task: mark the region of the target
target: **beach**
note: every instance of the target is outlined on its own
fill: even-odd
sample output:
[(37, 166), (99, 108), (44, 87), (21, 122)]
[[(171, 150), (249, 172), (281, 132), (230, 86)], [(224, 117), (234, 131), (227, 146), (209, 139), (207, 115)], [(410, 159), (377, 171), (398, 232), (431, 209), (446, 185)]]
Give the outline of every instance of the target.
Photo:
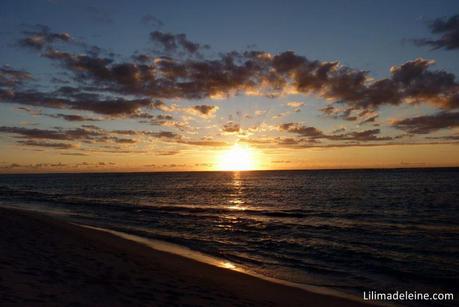
[(266, 281), (238, 272), (202, 263), (176, 255), (155, 250), (135, 242), (123, 239), (105, 232), (85, 228), (42, 214), (2, 208), (0, 212), (0, 301), (2, 306), (192, 306), (359, 306), (364, 304), (359, 302), (322, 294), (315, 293)]

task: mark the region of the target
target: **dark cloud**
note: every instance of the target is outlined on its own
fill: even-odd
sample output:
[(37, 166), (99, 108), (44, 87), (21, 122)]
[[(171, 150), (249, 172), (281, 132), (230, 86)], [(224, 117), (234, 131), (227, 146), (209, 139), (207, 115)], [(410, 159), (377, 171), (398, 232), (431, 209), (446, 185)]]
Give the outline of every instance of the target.
[(432, 61), (419, 58), (399, 66), (395, 66), (391, 68), (392, 80), (398, 85), (400, 94), (409, 102), (418, 103), (425, 101), (441, 108), (450, 109), (454, 109), (459, 108), (459, 85), (455, 80), (455, 75), (444, 71), (429, 71), (428, 67), (435, 63)]
[(63, 119), (67, 121), (98, 121), (98, 119), (96, 119), (79, 115), (67, 114), (63, 114), (59, 113), (57, 114), (47, 114), (45, 115), (53, 118), (62, 119)]
[(365, 119), (360, 122), (359, 121), (359, 125), (363, 125), (369, 123), (374, 123), (378, 117), (378, 115), (374, 115), (374, 116), (369, 117)]
[(199, 112), (197, 113), (201, 113), (203, 115), (213, 115), (218, 109), (218, 107), (217, 106), (209, 105), (196, 105), (192, 107), (193, 110)]
[(357, 110), (351, 107), (342, 110), (339, 108), (332, 106), (328, 106), (321, 109), (320, 110), (322, 113), (331, 118), (337, 119), (341, 119), (349, 121), (356, 121), (359, 117), (353, 113), (359, 110)]
[(116, 143), (121, 144), (133, 144), (137, 143), (137, 141), (133, 139), (121, 138), (115, 137), (111, 137), (106, 139)]
[(99, 137), (106, 136), (103, 132), (83, 128), (67, 129), (68, 130), (62, 129), (51, 130), (49, 129), (27, 128), (21, 127), (12, 127), (0, 126), (0, 132), (3, 133), (16, 134), (23, 138), (36, 139), (61, 140), (93, 140)]
[(135, 117), (140, 119), (138, 123), (145, 123), (150, 124), (156, 126), (175, 126), (178, 124), (174, 121), (174, 117), (170, 115), (166, 114), (153, 115), (146, 113), (142, 113), (135, 116)]
[(169, 131), (160, 131), (156, 132), (146, 131), (122, 130), (114, 130), (113, 133), (128, 135), (143, 135), (143, 136), (156, 138), (166, 142), (173, 143), (189, 145), (203, 146), (216, 147), (221, 147), (228, 146), (228, 144), (224, 142), (205, 139), (199, 140), (194, 140), (186, 139), (181, 135), (177, 133)]
[[(445, 71), (432, 69), (433, 61), (421, 58), (391, 67), (389, 77), (373, 80), (368, 72), (344, 66), (339, 63), (313, 60), (289, 51), (273, 54), (261, 51), (229, 52), (211, 56), (194, 57), (204, 46), (188, 40), (185, 34), (173, 34), (156, 31), (151, 33), (151, 38), (165, 50), (166, 54), (143, 54), (140, 60), (140, 54), (125, 58), (95, 51), (73, 52), (55, 49), (54, 42), (68, 42), (73, 40), (67, 33), (55, 33), (44, 27), (39, 27), (32, 31), (28, 31), (21, 44), (36, 50), (43, 56), (58, 64), (74, 86), (57, 87), (45, 92), (33, 86), (21, 86), (31, 79), (31, 75), (5, 66), (0, 69), (0, 103), (14, 103), (23, 105), (68, 110), (90, 111), (108, 118), (131, 118), (157, 125), (180, 128), (180, 124), (167, 114), (155, 115), (148, 113), (155, 110), (166, 112), (183, 111), (206, 117), (215, 114), (219, 106), (202, 104), (184, 108), (173, 104), (167, 105), (162, 99), (204, 99), (242, 94), (273, 97), (291, 93), (316, 96), (331, 101), (329, 105), (321, 110), (326, 116), (365, 124), (376, 122), (378, 108), (385, 105), (417, 104), (424, 103), (446, 110), (459, 109), (459, 86), (454, 75)], [(390, 140), (390, 137), (380, 137), (380, 129), (327, 134), (314, 127), (310, 127), (297, 123), (287, 123), (279, 126), (279, 130), (295, 134), (309, 145), (324, 140), (332, 141), (357, 142)], [(43, 134), (54, 136), (53, 140), (78, 140), (89, 142), (135, 143), (135, 139), (114, 139), (110, 132), (81, 127), (80, 129), (101, 135), (83, 136), (69, 135), (71, 130), (46, 130)], [(209, 140), (189, 140), (174, 131), (134, 133), (159, 139), (164, 142), (205, 146), (226, 146), (224, 142)], [(91, 120), (84, 116), (61, 113), (51, 116), (71, 121)], [(24, 138), (37, 139), (38, 131), (7, 131), (2, 132), (19, 135)], [(236, 132), (241, 129), (234, 124), (222, 127), (225, 132)], [(396, 126), (409, 132), (408, 124), (401, 121)], [(285, 138), (278, 141), (283, 143), (296, 142), (295, 138)], [(298, 103), (290, 103), (295, 108)]]
[(67, 129), (57, 128), (52, 130), (50, 129), (26, 128), (22, 127), (8, 127), (2, 126), (0, 129), (0, 133), (4, 133), (16, 135), (18, 139), (17, 143), (24, 145), (34, 146), (51, 147), (66, 149), (75, 147), (73, 143), (61, 143), (63, 144), (36, 142), (39, 140), (67, 141), (71, 142), (80, 141), (87, 144), (100, 143), (98, 144), (106, 143), (129, 144), (133, 144), (137, 142), (136, 140), (128, 138), (120, 138), (111, 134), (111, 132), (98, 128), (99, 129), (94, 129), (82, 127), (73, 129)]
[[(307, 95), (313, 94), (338, 103), (347, 103), (352, 110), (373, 109), (385, 104), (398, 105), (405, 102), (414, 103), (426, 102), (440, 107), (453, 109), (459, 107), (458, 88), (454, 75), (443, 71), (429, 71), (433, 61), (418, 59), (391, 68), (391, 77), (374, 81), (369, 78), (367, 71), (361, 71), (342, 66), (337, 62), (311, 61), (290, 51), (272, 56), (264, 52), (231, 52), (221, 55), (219, 59), (175, 59), (166, 56), (158, 57), (150, 64), (143, 64), (126, 62), (118, 63), (112, 58), (86, 54), (73, 54), (49, 48), (43, 56), (60, 62), (81, 81), (90, 82), (98, 88), (123, 94), (132, 94), (148, 96), (156, 99), (169, 98), (199, 99), (241, 93), (258, 93), (270, 96), (284, 92), (288, 88), (292, 88), (297, 92)], [(152, 32), (155, 39), (162, 42), (166, 49), (175, 49), (179, 44), (176, 35), (159, 32)]]
[(439, 130), (443, 129), (459, 127), (459, 112), (440, 112), (435, 114), (403, 119), (394, 121), (392, 124), (395, 127), (414, 134), (427, 134)]
[(452, 142), (449, 140), (446, 142), (406, 142), (396, 141), (387, 142), (389, 141), (375, 142), (352, 142), (340, 143), (324, 144), (313, 142), (303, 138), (273, 138), (271, 139), (241, 139), (240, 142), (247, 143), (255, 147), (262, 148), (278, 148), (301, 149), (305, 149), (309, 148), (312, 149), (316, 148), (319, 149), (336, 148), (359, 147), (369, 147), (392, 146), (426, 145), (459, 144), (459, 142)]
[(207, 47), (195, 42), (190, 41), (185, 34), (181, 33), (182, 34), (175, 34), (158, 31), (155, 31), (150, 33), (151, 40), (159, 44), (165, 51), (169, 52), (184, 51), (190, 54), (196, 54), (200, 49), (205, 48), (209, 48)]
[(413, 40), (417, 45), (424, 46), (429, 46), (435, 49), (441, 49), (441, 48), (449, 50), (458, 49), (459, 47), (459, 15), (455, 15), (448, 18), (440, 18), (436, 19), (428, 24), (429, 27), (432, 33), (439, 36), (437, 39), (427, 38)]
[(142, 132), (146, 135), (162, 139), (162, 138), (167, 139), (180, 139), (181, 137), (180, 135), (174, 132), (166, 131), (160, 131), (158, 132)]
[(450, 140), (459, 141), (459, 135), (449, 135), (447, 136), (431, 137), (426, 137), (426, 139), (430, 139), (445, 140)]
[(173, 120), (173, 117), (171, 115), (167, 115), (159, 114), (161, 115), (157, 115), (153, 118), (156, 120), (161, 120), (159, 121), (165, 120), (163, 121), (169, 120)]
[(85, 153), (75, 152), (64, 152), (60, 153), (60, 155), (73, 156), (87, 156), (89, 155)]
[(325, 114), (329, 116), (333, 116), (334, 114), (338, 112), (336, 107), (332, 106), (327, 106), (319, 110), (324, 114)]
[(40, 50), (46, 47), (55, 42), (68, 42), (72, 40), (72, 38), (70, 34), (66, 32), (62, 32), (58, 33), (56, 32), (52, 32), (47, 26), (41, 25), (36, 25), (32, 27), (31, 26), (32, 30), (28, 30), (23, 32), (25, 37), (18, 42), (22, 46), (34, 49)]
[(75, 145), (67, 143), (46, 142), (42, 141), (30, 140), (20, 140), (16, 142), (21, 145), (50, 148), (59, 149), (72, 149), (76, 147)]
[[(290, 91), (307, 95), (315, 95), (339, 104), (346, 104), (353, 110), (377, 109), (380, 105), (399, 105), (403, 103), (427, 103), (445, 109), (454, 109), (459, 107), (459, 86), (455, 79), (455, 75), (444, 71), (432, 71), (433, 60), (417, 59), (391, 68), (390, 77), (377, 80), (372, 79), (367, 72), (340, 65), (339, 62), (331, 62), (310, 60), (291, 51), (284, 52), (274, 55), (262, 51), (234, 52), (221, 53), (217, 58), (199, 58), (191, 59), (187, 57), (151, 56), (152, 60), (147, 62), (129, 61), (120, 62), (110, 56), (103, 57), (96, 53), (71, 53), (50, 48), (43, 52), (43, 56), (61, 63), (66, 70), (72, 73), (76, 81), (92, 87), (96, 90), (124, 95), (128, 94), (156, 99), (178, 98), (189, 99), (199, 99), (228, 96), (240, 93), (274, 96)], [(151, 38), (159, 44), (167, 51), (181, 50), (194, 54), (201, 46), (188, 40), (184, 34), (173, 34), (156, 31), (151, 33)]]
[(169, 156), (178, 154), (181, 151), (174, 150), (170, 150), (168, 151), (162, 151), (156, 152), (156, 155), (165, 156)]
[(287, 123), (279, 125), (279, 129), (282, 131), (286, 131), (292, 133), (293, 133), (306, 137), (314, 139), (320, 138), (324, 138), (325, 136), (322, 131), (321, 131), (314, 127), (308, 127), (298, 123)]
[(152, 104), (150, 98), (136, 99), (126, 99), (121, 97), (114, 99), (102, 99), (99, 95), (86, 93), (74, 88), (66, 87), (62, 87), (56, 91), (47, 93), (30, 90), (26, 91), (16, 91), (0, 90), (0, 103), (14, 103), (39, 107), (55, 108), (60, 109), (68, 109), (88, 111), (108, 116), (119, 117), (134, 115), (139, 112), (143, 108), (150, 108)]
[(287, 123), (279, 125), (279, 130), (299, 135), (308, 139), (308, 142), (314, 141), (315, 142), (320, 139), (326, 139), (336, 141), (378, 141), (389, 140), (394, 139), (391, 137), (383, 137), (377, 136), (381, 133), (380, 129), (374, 129), (366, 130), (358, 132), (351, 132), (340, 134), (326, 134), (318, 129), (314, 127), (310, 127), (297, 123)]
[(27, 170), (31, 169), (50, 168), (60, 168), (68, 165), (60, 162), (58, 163), (44, 163), (28, 164), (24, 164), (12, 163), (4, 166), (0, 166), (0, 169), (4, 170), (19, 169), (27, 169)]
[(373, 108), (367, 109), (357, 109), (353, 107), (350, 107), (343, 109), (333, 106), (328, 106), (319, 110), (326, 116), (335, 119), (340, 119), (348, 121), (359, 121), (359, 125), (375, 122), (379, 115)]
[(222, 131), (229, 133), (236, 133), (240, 131), (240, 124), (230, 121), (226, 123), (225, 123), (222, 129)]
[(362, 131), (355, 132), (351, 132), (339, 135), (331, 135), (327, 136), (328, 139), (333, 140), (338, 140), (343, 141), (341, 140), (350, 141), (365, 141), (363, 142), (372, 141), (385, 141), (394, 139), (391, 137), (381, 137), (378, 135), (382, 132), (381, 131), (380, 129), (371, 129)]
[(164, 112), (168, 112), (173, 111), (173, 108), (168, 105), (162, 101), (154, 101), (152, 105), (153, 108)]
[(0, 67), (0, 87), (13, 87), (23, 83), (24, 81), (31, 80), (32, 78), (31, 74), (25, 71), (21, 70), (17, 70), (7, 65), (4, 65)]

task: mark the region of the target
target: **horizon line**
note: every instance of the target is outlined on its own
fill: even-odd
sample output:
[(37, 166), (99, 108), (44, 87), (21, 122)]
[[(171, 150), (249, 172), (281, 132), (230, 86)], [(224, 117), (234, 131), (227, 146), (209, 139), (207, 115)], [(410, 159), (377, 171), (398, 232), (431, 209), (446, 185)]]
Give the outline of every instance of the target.
[(6, 172), (4, 173), (0, 172), (0, 176), (3, 175), (36, 175), (59, 174), (137, 174), (160, 173), (219, 173), (262, 172), (303, 171), (364, 171), (387, 170), (407, 170), (420, 169), (418, 170), (427, 169), (459, 169), (459, 165), (455, 166), (418, 166), (386, 167), (371, 167), (327, 168), (280, 169), (264, 169), (242, 170), (170, 170), (148, 171), (109, 171), (105, 170), (101, 171), (86, 171), (76, 172), (78, 171), (70, 172), (65, 171), (43, 172)]

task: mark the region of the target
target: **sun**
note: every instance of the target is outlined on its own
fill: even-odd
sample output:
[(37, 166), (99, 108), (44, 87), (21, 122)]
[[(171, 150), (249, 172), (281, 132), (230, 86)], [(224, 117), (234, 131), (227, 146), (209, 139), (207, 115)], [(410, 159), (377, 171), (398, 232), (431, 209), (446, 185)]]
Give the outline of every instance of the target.
[(251, 149), (247, 146), (242, 146), (238, 144), (234, 144), (230, 149), (223, 152), (218, 158), (217, 166), (217, 170), (228, 171), (236, 171), (253, 170), (255, 167), (254, 155)]

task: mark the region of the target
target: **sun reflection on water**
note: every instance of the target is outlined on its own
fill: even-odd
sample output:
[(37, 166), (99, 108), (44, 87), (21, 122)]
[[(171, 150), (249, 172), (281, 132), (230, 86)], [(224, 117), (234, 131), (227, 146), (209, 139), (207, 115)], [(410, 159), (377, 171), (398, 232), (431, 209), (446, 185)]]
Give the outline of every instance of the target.
[(229, 205), (226, 207), (231, 210), (236, 210), (243, 211), (248, 209), (248, 207), (244, 205), (246, 203), (243, 199), (244, 194), (241, 177), (241, 173), (237, 171), (233, 172), (232, 189), (233, 190), (231, 194), (230, 195), (232, 199), (229, 200)]
[(233, 263), (226, 261), (224, 261), (219, 265), (224, 268), (233, 270), (237, 270), (237, 268)]

